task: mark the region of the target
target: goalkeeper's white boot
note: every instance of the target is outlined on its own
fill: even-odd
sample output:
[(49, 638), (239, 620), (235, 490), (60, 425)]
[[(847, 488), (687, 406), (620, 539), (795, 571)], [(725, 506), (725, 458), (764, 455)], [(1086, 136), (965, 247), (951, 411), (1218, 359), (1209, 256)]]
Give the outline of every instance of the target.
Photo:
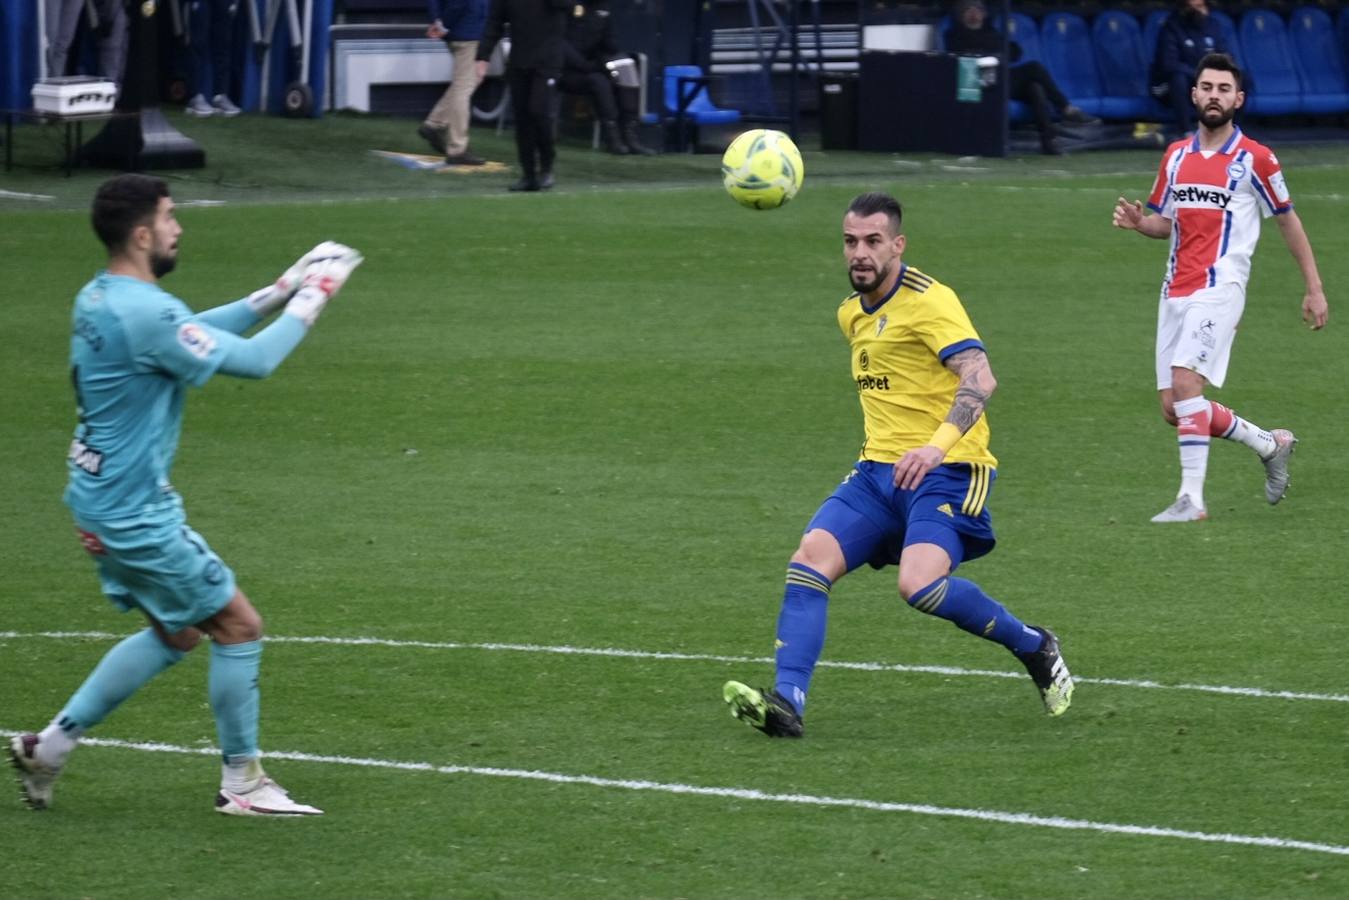
[(60, 773), (62, 767), (45, 764), (37, 755), (37, 749), (41, 739), (35, 734), (14, 735), (7, 750), (10, 761), (16, 771), (22, 798), (27, 806), (34, 810), (46, 810), (51, 804), (54, 782)]
[(264, 774), (254, 788), (245, 792), (233, 792), (222, 787), (218, 793), (215, 802), (216, 811), (224, 814), (244, 816), (291, 816), (322, 815), (323, 811), (315, 807), (299, 803), (290, 798), (287, 791)]
[(1270, 432), (1276, 443), (1276, 448), (1269, 456), (1262, 459), (1266, 471), (1265, 492), (1267, 501), (1271, 504), (1278, 504), (1286, 493), (1290, 478), (1288, 470), (1288, 463), (1298, 441), (1294, 434), (1286, 429), (1275, 429)]
[(1186, 522), (1207, 520), (1208, 516), (1206, 510), (1193, 501), (1189, 494), (1181, 494), (1167, 509), (1151, 518), (1151, 522), (1156, 523)]

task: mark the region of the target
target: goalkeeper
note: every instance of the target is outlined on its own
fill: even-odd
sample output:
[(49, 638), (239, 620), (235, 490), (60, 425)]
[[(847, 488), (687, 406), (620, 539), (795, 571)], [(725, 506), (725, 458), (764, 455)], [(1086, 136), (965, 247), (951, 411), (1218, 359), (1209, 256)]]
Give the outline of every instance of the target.
[[(294, 801), (263, 772), (257, 743), (262, 619), (236, 583), (234, 573), (187, 524), (182, 500), (169, 481), (188, 386), (201, 386), (218, 372), (243, 378), (266, 378), (299, 343), (363, 257), (355, 250), (333, 242), (320, 243), (271, 285), (235, 302), (196, 314), (157, 283), (176, 266), (181, 229), (164, 181), (130, 173), (110, 179), (99, 188), (92, 206), (92, 226), (109, 251), (109, 263), (75, 297), (69, 358), (79, 420), (68, 458), (69, 477), (64, 499), (72, 511), (80, 542), (95, 562), (105, 595), (122, 610), (140, 609), (149, 626), (112, 647), (45, 730), (13, 737), (8, 750), (27, 806), (43, 810), (51, 804), (53, 783), (81, 737), (148, 681), (183, 658), (205, 634), (211, 636), (208, 690), (223, 757), (222, 778), (214, 809), (227, 815), (320, 815), (322, 810)], [(272, 323), (248, 339), (241, 334), (278, 311)]]

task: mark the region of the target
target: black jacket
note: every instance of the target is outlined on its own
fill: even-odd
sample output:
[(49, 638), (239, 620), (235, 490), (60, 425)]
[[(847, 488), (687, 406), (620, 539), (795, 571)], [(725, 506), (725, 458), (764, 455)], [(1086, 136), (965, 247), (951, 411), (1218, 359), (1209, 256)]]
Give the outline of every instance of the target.
[(511, 25), (511, 49), (508, 66), (513, 69), (535, 69), (550, 73), (559, 74), (562, 68), (564, 56), (566, 17), (572, 5), (571, 0), (492, 0), (482, 38), (479, 43), (476, 56), (478, 60), (489, 60), (493, 50), (502, 37), (506, 22)]
[[(1002, 56), (1003, 51), (1003, 34), (987, 22), (979, 29), (971, 29), (957, 21), (945, 31), (945, 45), (948, 52), (959, 54), (972, 54)], [(1020, 45), (1010, 39), (1007, 43), (1009, 57), (1008, 62), (1015, 63), (1020, 60), (1022, 52)]]
[(622, 56), (614, 42), (612, 31), (612, 15), (607, 7), (590, 4), (583, 7), (580, 15), (573, 14), (567, 18), (566, 32), (565, 67), (569, 70), (584, 72), (597, 72), (603, 70), (605, 62)]

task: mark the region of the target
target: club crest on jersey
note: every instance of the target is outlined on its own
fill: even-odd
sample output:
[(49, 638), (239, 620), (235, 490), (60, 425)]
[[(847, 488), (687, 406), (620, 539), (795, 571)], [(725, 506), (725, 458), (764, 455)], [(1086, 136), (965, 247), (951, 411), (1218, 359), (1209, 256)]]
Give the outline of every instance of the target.
[(1240, 162), (1233, 162), (1227, 166), (1226, 172), (1229, 179), (1234, 181), (1239, 180), (1244, 177), (1247, 171), (1246, 166)]
[(178, 328), (177, 337), (180, 344), (190, 353), (200, 359), (207, 359), (216, 346), (216, 342), (206, 330), (196, 323), (186, 322)]
[(884, 314), (877, 320), (876, 335), (878, 338), (884, 330), (888, 323), (888, 315)]

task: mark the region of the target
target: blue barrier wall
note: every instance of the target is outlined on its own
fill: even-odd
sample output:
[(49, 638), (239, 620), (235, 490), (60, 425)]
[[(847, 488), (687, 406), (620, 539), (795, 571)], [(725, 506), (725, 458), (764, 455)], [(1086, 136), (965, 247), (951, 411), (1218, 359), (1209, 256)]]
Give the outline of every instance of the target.
[(38, 65), (37, 35), (38, 29), (36, 0), (0, 0), (0, 108), (31, 108), (31, 87), (38, 77)]

